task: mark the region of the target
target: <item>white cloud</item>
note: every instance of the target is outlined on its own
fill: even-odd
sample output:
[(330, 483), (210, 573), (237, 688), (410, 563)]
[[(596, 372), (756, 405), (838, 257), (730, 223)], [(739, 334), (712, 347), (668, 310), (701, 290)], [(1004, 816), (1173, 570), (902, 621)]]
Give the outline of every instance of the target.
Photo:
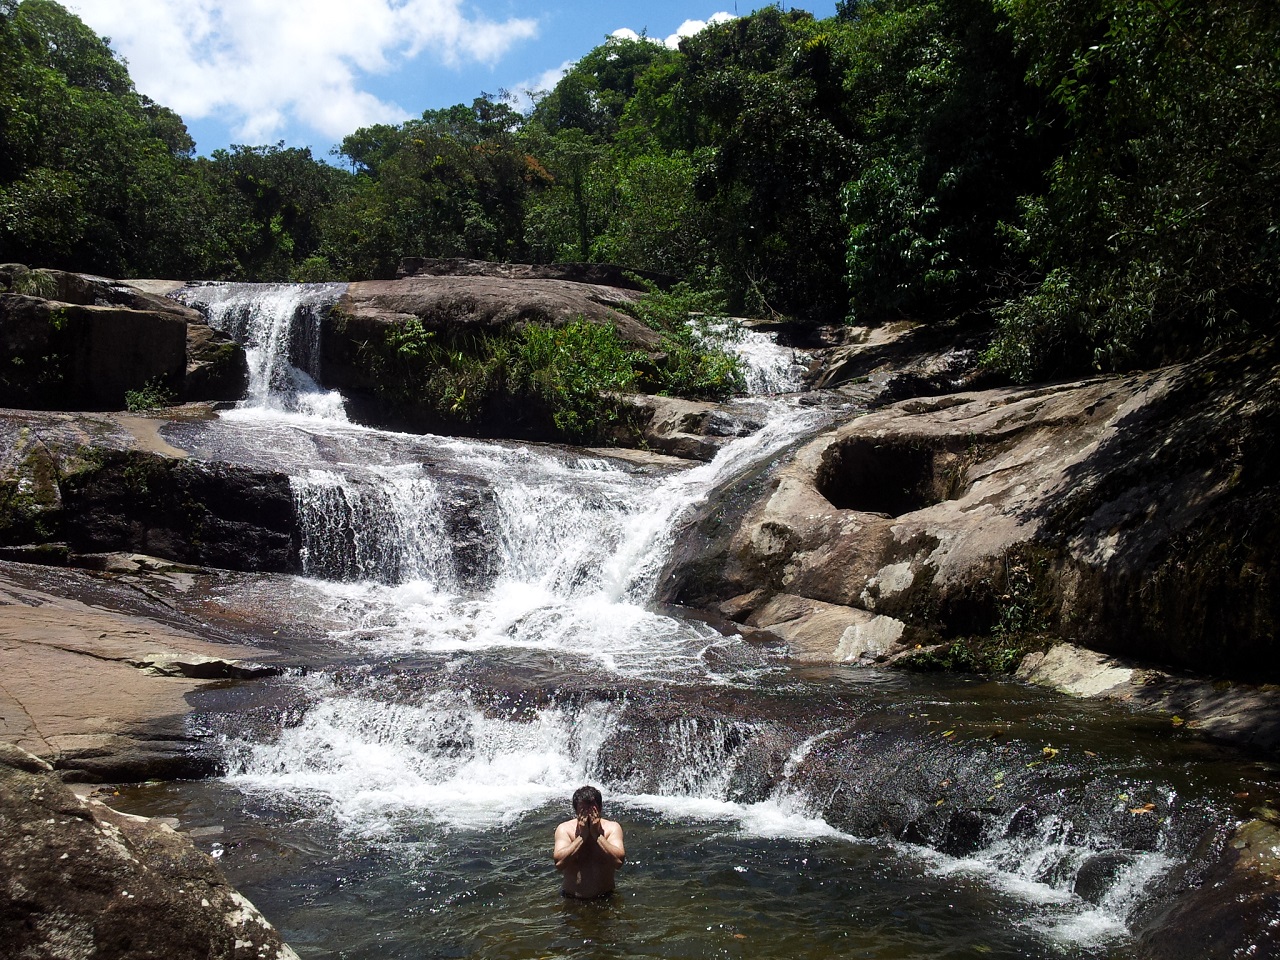
[(696, 35), (708, 27), (728, 22), (737, 18), (732, 14), (722, 11), (711, 15), (706, 21), (698, 20), (687, 20), (683, 22), (676, 32), (666, 38), (665, 45), (672, 49), (677, 48), (681, 39)]
[(254, 143), (273, 138), (292, 120), (336, 138), (366, 124), (404, 120), (406, 111), (361, 89), (360, 73), (388, 73), (423, 53), (451, 67), (467, 61), (492, 64), (518, 42), (538, 35), (536, 19), (490, 20), (463, 14), (463, 0), (233, 0), (71, 0), (67, 5), (97, 32), (111, 37), (113, 47), (128, 60), (130, 72), (139, 90), (191, 120), (218, 115), (232, 120), (235, 135)]
[(534, 101), (531, 94), (550, 92), (566, 74), (576, 61), (567, 60), (557, 67), (547, 70), (535, 77), (516, 84), (512, 92), (517, 98), (517, 108), (527, 112), (532, 109)]
[(737, 19), (735, 15), (723, 11), (712, 14), (707, 20), (685, 20), (675, 32), (664, 39), (655, 38), (625, 27), (614, 30), (610, 36), (615, 38), (634, 41), (643, 39), (676, 50), (681, 39), (693, 36), (710, 26), (728, 22)]
[(644, 36), (629, 28), (620, 28), (613, 31), (609, 36), (620, 40), (637, 41), (643, 39), (653, 42), (661, 42), (645, 35)]

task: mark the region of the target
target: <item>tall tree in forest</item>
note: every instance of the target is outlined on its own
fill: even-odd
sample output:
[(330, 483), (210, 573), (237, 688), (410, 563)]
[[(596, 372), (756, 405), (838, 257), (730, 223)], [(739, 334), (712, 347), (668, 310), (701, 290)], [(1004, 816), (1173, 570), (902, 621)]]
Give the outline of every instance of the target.
[(851, 61), (845, 76), (848, 108), (854, 116), (856, 173), (841, 195), (849, 228), (848, 265), (852, 317), (865, 323), (901, 317), (924, 320), (984, 313), (1006, 295), (1009, 279), (1022, 268), (1022, 255), (1010, 248), (999, 225), (1017, 217), (1019, 197), (1043, 191), (1045, 169), (1061, 139), (1051, 122), (1055, 115), (1042, 94), (1025, 82), (1026, 63), (1014, 50), (1007, 19), (990, 0), (867, 0), (843, 5), (841, 16), (852, 25)]
[(194, 145), (177, 115), (137, 94), (123, 64), (115, 57), (107, 42), (53, 0), (0, 0), (0, 258), (121, 275), (140, 272), (178, 271), (191, 266), (204, 231), (188, 217), (187, 196), (199, 192), (188, 163)]
[(1038, 278), (1001, 311), (1002, 332), (990, 359), (1021, 378), (1090, 367), (1120, 369), (1185, 357), (1220, 340), (1252, 331), (1274, 333), (1280, 314), (1280, 7), (1269, 0), (1069, 0), (1001, 0), (1031, 61), (1030, 78), (1054, 98), (1065, 114), (1069, 142), (1051, 168), (1048, 192), (1027, 198), (1019, 236), (1038, 267)]

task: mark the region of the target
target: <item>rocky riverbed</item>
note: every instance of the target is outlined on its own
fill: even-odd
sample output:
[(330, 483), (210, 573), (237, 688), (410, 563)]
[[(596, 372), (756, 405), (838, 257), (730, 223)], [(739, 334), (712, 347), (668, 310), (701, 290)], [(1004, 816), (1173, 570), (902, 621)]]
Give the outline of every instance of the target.
[[(1278, 361), (1272, 345), (1142, 374), (1012, 389), (984, 381), (969, 337), (902, 327), (815, 333), (800, 344), (814, 389), (797, 398), (827, 420), (726, 478), (682, 515), (655, 596), (704, 617), (788, 663), (963, 667), (979, 656), (1027, 681), (1145, 711), (1187, 734), (1196, 731), (1272, 758), (1280, 747), (1280, 656), (1276, 648)], [(206, 775), (218, 764), (218, 747), (188, 720), (193, 697), (311, 663), (332, 610), (319, 601), (294, 623), (274, 621), (268, 607), (227, 598), (263, 590), (264, 576), (316, 571), (317, 546), (307, 539), (293, 448), (239, 448), (212, 405), (244, 390), (245, 353), (191, 310), (163, 298), (180, 284), (119, 282), (54, 273), (49, 298), (0, 294), (0, 335), (17, 356), (41, 360), (2, 377), (0, 424), (0, 723), (6, 816), (23, 843), (14, 871), (65, 847), (73, 864), (91, 833), (128, 862), (176, 864), (180, 890), (221, 888), (216, 866), (156, 824), (142, 825), (68, 795), (58, 781), (92, 784)], [(324, 326), (320, 385), (363, 389), (357, 346), (361, 335), (416, 318), (435, 329), (461, 322), (483, 329), (587, 315), (647, 349), (646, 332), (614, 307), (636, 294), (615, 275), (434, 275), (437, 266), (417, 264), (414, 277), (349, 288)], [(1272, 916), (1277, 900), (1269, 808), (1262, 808), (1157, 917), (1145, 918), (1134, 955), (1231, 955), (1229, 898), (1247, 892), (1249, 918)], [(761, 407), (636, 397), (639, 451), (587, 454), (637, 475), (675, 476), (767, 428)], [(368, 463), (388, 472), (406, 456), (425, 477), (414, 490), (453, 489), (439, 521), (474, 585), (492, 577), (494, 481), (457, 450), (434, 461), (387, 433), (365, 438)], [(159, 903), (156, 890), (125, 875), (104, 887), (90, 857), (83, 914), (64, 911), (59, 898), (73, 874), (32, 884), (11, 871), (5, 924), (27, 923), (32, 951), (70, 942), (105, 956), (130, 955), (127, 936), (90, 920), (112, 897)], [(226, 957), (288, 950), (229, 892), (164, 907), (165, 915), (238, 916)], [(157, 379), (187, 406), (149, 414), (120, 412), (125, 392)], [(939, 836), (991, 817), (976, 807), (938, 821)], [(345, 464), (337, 435), (307, 437), (311, 451)], [(336, 567), (348, 580), (363, 570), (360, 551)], [(66, 816), (46, 834), (23, 826)], [(562, 451), (569, 470), (585, 452)]]

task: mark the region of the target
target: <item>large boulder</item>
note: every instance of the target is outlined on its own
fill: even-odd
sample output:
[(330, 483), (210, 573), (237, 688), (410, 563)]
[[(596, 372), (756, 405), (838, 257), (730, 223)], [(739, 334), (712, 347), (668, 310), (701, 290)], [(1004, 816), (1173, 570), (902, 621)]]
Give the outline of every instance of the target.
[(0, 743), (0, 938), (5, 956), (77, 958), (165, 958), (169, 960), (296, 960), (296, 956), (262, 914), (228, 883), (212, 859), (195, 849), (189, 840), (161, 822), (122, 814), (98, 802), (78, 798), (51, 773), (48, 765), (22, 750)]
[(123, 409), (126, 391), (143, 389), (148, 383), (158, 382), (171, 389), (181, 384), (186, 366), (186, 321), (170, 314), (110, 306), (86, 306), (11, 294), (0, 294), (0, 351), (5, 357), (0, 375), (0, 405), (58, 409)]
[(379, 387), (378, 376), (370, 364), (370, 345), (382, 345), (388, 333), (413, 318), (420, 322), (424, 330), (450, 343), (515, 329), (531, 323), (558, 326), (579, 318), (616, 327), (623, 341), (650, 352), (660, 348), (660, 335), (617, 308), (637, 298), (635, 290), (555, 279), (536, 279), (487, 276), (438, 276), (423, 274), (392, 281), (354, 282), (324, 320), (322, 373), (325, 385), (343, 390), (374, 391)]
[(709, 461), (726, 445), (736, 439), (753, 434), (763, 426), (759, 410), (748, 406), (688, 400), (682, 398), (639, 394), (626, 398), (636, 415), (624, 418), (625, 422), (616, 439), (621, 443), (635, 443), (638, 438), (646, 449), (685, 459)]
[[(1220, 357), (1140, 375), (904, 401), (851, 421), (810, 443), (763, 485), (729, 496), (713, 517), (697, 525), (673, 563), (671, 599), (724, 611), (754, 628), (780, 627), (805, 640), (795, 653), (822, 659), (890, 659), (943, 639), (1033, 629), (1110, 653), (1257, 680), (1280, 678), (1280, 649), (1274, 641), (1280, 596), (1276, 544), (1280, 531), (1280, 384), (1274, 347), (1269, 345), (1237, 358)], [(812, 611), (769, 603), (779, 595), (811, 601)], [(872, 616), (841, 620), (823, 605), (844, 606)], [(830, 626), (800, 631), (810, 617)]]
[(30, 271), (10, 264), (0, 272), (0, 350), (6, 359), (0, 362), (0, 405), (46, 409), (124, 409), (127, 393), (147, 390), (185, 400), (228, 400), (242, 397), (248, 377), (243, 348), (207, 326), (198, 312), (142, 288), (102, 278), (53, 270)]
[(122, 414), (64, 414), (0, 411), (0, 548), (60, 542), (73, 553), (125, 552), (146, 554), (174, 561), (242, 570), (293, 572), (300, 570), (298, 520), (288, 476), (276, 471), (196, 459), (167, 444), (157, 431), (162, 421)]
[(421, 258), (411, 257), (402, 259), (397, 272), (397, 279), (413, 276), (493, 277), (523, 280), (560, 280), (643, 292), (652, 287), (667, 289), (677, 283), (676, 278), (651, 271), (634, 269), (612, 264), (578, 262), (547, 264), (504, 263), (458, 258)]

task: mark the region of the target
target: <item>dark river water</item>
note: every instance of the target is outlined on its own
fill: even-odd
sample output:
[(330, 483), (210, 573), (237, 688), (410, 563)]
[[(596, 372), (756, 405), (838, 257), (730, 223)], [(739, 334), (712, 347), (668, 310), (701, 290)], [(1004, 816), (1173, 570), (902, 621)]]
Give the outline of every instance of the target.
[[(126, 810), (176, 817), (305, 958), (440, 957), (1121, 958), (1133, 955), (1133, 932), (1217, 854), (1247, 810), (1278, 795), (1274, 767), (1204, 742), (1168, 721), (1012, 685), (843, 667), (793, 667), (781, 648), (750, 642), (651, 603), (663, 563), (685, 520), (727, 480), (769, 462), (840, 414), (777, 398), (758, 401), (764, 429), (727, 447), (710, 465), (640, 467), (583, 451), (385, 433), (346, 423), (340, 397), (317, 389), (299, 357), (317, 353), (308, 326), (332, 288), (204, 288), (190, 298), (256, 350), (254, 402), (213, 422), (168, 427), (166, 439), (198, 456), (277, 468), (289, 473), (304, 531), (306, 577), (240, 577), (201, 599), (207, 609), (269, 625), (306, 642), (284, 652), (294, 667), (274, 680), (205, 695), (194, 723), (222, 749), (225, 776), (210, 781), (143, 786), (120, 798)], [(552, 833), (579, 784), (595, 783), (626, 832), (628, 862), (609, 901), (564, 901), (550, 857)], [(754, 341), (760, 364), (783, 376), (789, 361)]]

